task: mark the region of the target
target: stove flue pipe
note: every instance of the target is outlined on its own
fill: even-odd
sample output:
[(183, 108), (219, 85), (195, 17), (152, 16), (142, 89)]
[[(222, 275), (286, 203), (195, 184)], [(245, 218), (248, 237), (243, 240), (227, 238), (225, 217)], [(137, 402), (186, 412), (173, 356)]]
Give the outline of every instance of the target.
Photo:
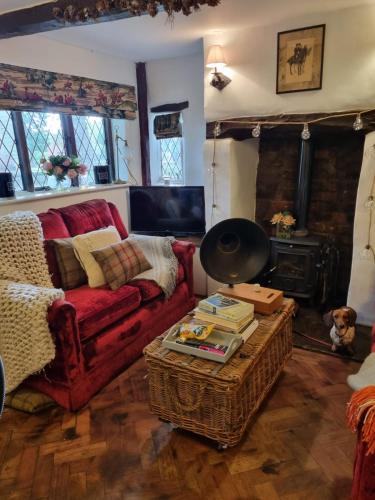
[(295, 202), (295, 212), (297, 221), (296, 224), (295, 236), (299, 237), (303, 237), (308, 235), (307, 225), (309, 204), (310, 200), (310, 192), (313, 157), (313, 146), (311, 138), (307, 140), (301, 139), (301, 142), (298, 171), (298, 181)]

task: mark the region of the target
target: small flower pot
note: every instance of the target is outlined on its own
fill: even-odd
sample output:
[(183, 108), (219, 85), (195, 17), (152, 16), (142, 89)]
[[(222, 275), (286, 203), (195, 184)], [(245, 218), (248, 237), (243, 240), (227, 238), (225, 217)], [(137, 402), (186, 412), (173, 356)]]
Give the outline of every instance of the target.
[(277, 238), (286, 239), (290, 239), (292, 236), (292, 227), (290, 226), (286, 226), (282, 224), (278, 223), (277, 225), (276, 223), (276, 236)]

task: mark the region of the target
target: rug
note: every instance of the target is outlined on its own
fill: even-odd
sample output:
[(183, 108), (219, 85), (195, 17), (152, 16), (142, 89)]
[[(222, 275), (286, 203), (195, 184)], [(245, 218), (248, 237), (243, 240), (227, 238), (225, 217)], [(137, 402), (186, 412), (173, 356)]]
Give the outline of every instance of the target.
[[(337, 352), (333, 353), (330, 348), (331, 344), (329, 334), (330, 328), (323, 324), (322, 315), (319, 311), (312, 308), (304, 307), (300, 307), (294, 320), (293, 345), (299, 348), (322, 353), (355, 361), (362, 362), (371, 351), (371, 328), (360, 325), (356, 325), (356, 336), (354, 344), (354, 354), (352, 355), (345, 351)], [(318, 340), (328, 343), (329, 347), (308, 339), (299, 334), (303, 334)]]

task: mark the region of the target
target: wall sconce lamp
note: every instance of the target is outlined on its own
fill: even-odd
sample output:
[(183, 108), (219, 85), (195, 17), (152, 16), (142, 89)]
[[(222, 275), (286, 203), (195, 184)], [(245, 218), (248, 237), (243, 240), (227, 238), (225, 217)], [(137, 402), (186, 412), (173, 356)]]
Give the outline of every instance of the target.
[(206, 67), (213, 68), (212, 77), (210, 84), (217, 89), (222, 91), (232, 80), (222, 73), (217, 71), (226, 66), (226, 61), (224, 55), (223, 48), (219, 45), (211, 45), (208, 51), (206, 63)]

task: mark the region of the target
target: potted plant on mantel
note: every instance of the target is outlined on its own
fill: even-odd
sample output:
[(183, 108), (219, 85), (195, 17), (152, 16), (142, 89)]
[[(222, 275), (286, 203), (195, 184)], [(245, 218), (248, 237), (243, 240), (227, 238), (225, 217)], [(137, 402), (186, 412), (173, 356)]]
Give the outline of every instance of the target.
[(88, 167), (79, 161), (78, 157), (71, 157), (59, 155), (51, 155), (47, 161), (44, 157), (41, 160), (41, 165), (43, 170), (46, 175), (51, 176), (55, 176), (56, 180), (56, 190), (62, 190), (63, 188), (62, 184), (67, 178), (72, 180), (80, 176), (86, 176), (88, 169)]
[(289, 239), (292, 237), (293, 228), (295, 224), (296, 220), (289, 211), (278, 212), (278, 213), (274, 214), (271, 220), (271, 224), (276, 225), (276, 238)]

